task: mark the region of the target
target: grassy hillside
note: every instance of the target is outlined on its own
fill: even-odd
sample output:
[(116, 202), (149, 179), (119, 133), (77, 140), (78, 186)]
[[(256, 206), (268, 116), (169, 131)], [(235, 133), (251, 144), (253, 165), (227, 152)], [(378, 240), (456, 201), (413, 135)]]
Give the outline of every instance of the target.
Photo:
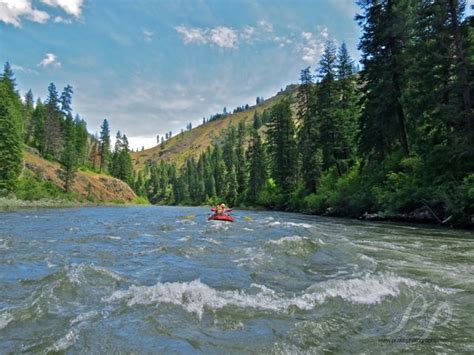
[[(118, 179), (109, 176), (87, 171), (78, 171), (75, 176), (74, 182), (72, 186), (72, 192), (82, 198), (96, 202), (116, 202), (118, 201), (129, 202), (136, 198), (136, 196), (132, 189), (124, 182)], [(24, 157), (25, 170), (23, 174), (33, 173), (38, 178), (43, 181), (48, 181), (61, 189), (63, 188), (63, 182), (60, 177), (60, 164), (46, 160), (35, 154), (25, 151), (23, 155)]]
[(224, 118), (209, 122), (177, 135), (165, 142), (163, 149), (159, 145), (140, 152), (131, 153), (135, 170), (141, 170), (147, 161), (151, 161), (155, 162), (163, 159), (166, 161), (174, 163), (179, 167), (190, 157), (196, 158), (210, 146), (214, 140), (218, 139), (223, 131), (231, 125), (237, 125), (240, 120), (245, 120), (247, 125), (251, 125), (255, 112), (261, 113), (265, 110), (270, 108), (284, 98), (291, 94), (292, 90), (288, 89), (285, 93), (278, 95), (266, 100), (261, 104), (257, 106), (253, 106), (246, 111), (228, 115)]

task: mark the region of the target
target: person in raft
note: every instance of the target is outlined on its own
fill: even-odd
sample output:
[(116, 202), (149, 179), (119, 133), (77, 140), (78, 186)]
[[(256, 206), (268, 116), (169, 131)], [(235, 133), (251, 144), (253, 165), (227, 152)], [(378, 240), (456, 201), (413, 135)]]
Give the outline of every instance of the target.
[(220, 203), (222, 204), (217, 205), (215, 209), (216, 216), (217, 215), (224, 215), (225, 212), (231, 212), (232, 210), (227, 208), (225, 204), (224, 203)]

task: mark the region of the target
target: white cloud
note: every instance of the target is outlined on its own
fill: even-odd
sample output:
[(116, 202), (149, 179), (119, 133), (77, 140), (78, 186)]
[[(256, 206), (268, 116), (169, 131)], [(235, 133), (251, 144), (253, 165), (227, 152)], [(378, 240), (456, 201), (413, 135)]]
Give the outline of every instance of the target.
[(259, 21), (258, 24), (265, 32), (273, 32), (273, 25), (267, 21), (262, 19), (262, 20)]
[(146, 42), (151, 42), (154, 34), (154, 32), (146, 29), (142, 29), (143, 39)]
[(251, 41), (255, 33), (255, 28), (251, 26), (245, 26), (243, 30), (240, 34), (240, 37), (245, 41)]
[(69, 18), (64, 18), (60, 16), (56, 16), (53, 21), (55, 22), (53, 23), (58, 23), (71, 24), (72, 22), (73, 21)]
[(41, 0), (41, 2), (52, 7), (56, 7), (61, 8), (64, 12), (77, 18), (81, 15), (82, 12), (83, 0)]
[(35, 9), (32, 5), (31, 0), (0, 0), (0, 21), (1, 21), (7, 24), (10, 24), (16, 27), (21, 27), (21, 18), (24, 17), (32, 21), (40, 23), (45, 23), (49, 18), (49, 14), (43, 11)]
[(298, 45), (298, 49), (302, 56), (302, 60), (309, 64), (309, 65), (313, 65), (320, 56), (322, 55), (326, 41), (329, 37), (329, 30), (325, 27), (320, 27), (317, 34), (310, 32), (301, 32), (300, 36), (304, 40)]
[(223, 48), (235, 48), (238, 43), (238, 35), (236, 31), (231, 28), (222, 26), (210, 29), (206, 28), (190, 28), (183, 26), (179, 26), (174, 28), (182, 37), (184, 44), (194, 43), (201, 44), (206, 44), (211, 43)]
[(210, 31), (210, 40), (218, 46), (224, 48), (234, 48), (237, 46), (238, 38), (237, 33), (233, 29), (226, 27), (216, 27)]
[(38, 65), (39, 66), (44, 67), (53, 66), (60, 67), (61, 65), (61, 64), (58, 60), (57, 62), (57, 57), (55, 54), (51, 53), (47, 53), (45, 56)]
[(202, 44), (206, 44), (208, 42), (207, 38), (207, 34), (208, 30), (207, 29), (193, 28), (188, 28), (184, 26), (177, 26), (179, 27), (175, 27), (175, 29), (182, 37), (185, 44), (194, 43)]
[(15, 71), (20, 72), (26, 73), (29, 74), (37, 74), (39, 73), (35, 70), (22, 66), (14, 64), (13, 65), (12, 63), (11, 68), (15, 73)]

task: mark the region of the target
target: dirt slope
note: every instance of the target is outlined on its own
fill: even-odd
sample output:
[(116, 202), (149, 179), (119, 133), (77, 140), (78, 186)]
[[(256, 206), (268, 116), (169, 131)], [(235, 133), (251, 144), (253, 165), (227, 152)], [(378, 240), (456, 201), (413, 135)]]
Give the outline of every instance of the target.
[(163, 148), (159, 145), (140, 152), (131, 153), (135, 170), (141, 170), (147, 161), (151, 161), (156, 162), (163, 159), (166, 161), (175, 163), (179, 168), (191, 156), (196, 158), (210, 146), (214, 140), (221, 136), (222, 132), (231, 125), (236, 126), (240, 120), (245, 120), (247, 125), (251, 125), (253, 121), (254, 113), (258, 112), (259, 114), (268, 109), (293, 92), (294, 88), (287, 90), (284, 94), (278, 95), (266, 100), (261, 104), (257, 106), (253, 106), (247, 111), (228, 115), (223, 119), (216, 120), (196, 127), (189, 131), (177, 135), (166, 141)]
[[(72, 187), (72, 191), (85, 198), (91, 198), (98, 202), (108, 202), (120, 200), (127, 202), (132, 201), (136, 196), (132, 189), (124, 182), (118, 179), (108, 176), (91, 172), (77, 171), (74, 182)], [(31, 171), (42, 180), (49, 181), (63, 189), (63, 183), (59, 176), (60, 164), (46, 160), (30, 152), (24, 151), (24, 158), (25, 168)]]

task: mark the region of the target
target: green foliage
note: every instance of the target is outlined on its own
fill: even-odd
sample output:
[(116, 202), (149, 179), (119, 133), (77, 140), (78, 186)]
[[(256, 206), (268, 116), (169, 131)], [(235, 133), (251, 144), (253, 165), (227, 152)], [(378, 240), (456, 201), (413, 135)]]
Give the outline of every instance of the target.
[(48, 181), (42, 181), (37, 178), (30, 172), (26, 170), (22, 177), (19, 180), (15, 191), (15, 195), (18, 199), (31, 201), (35, 201), (43, 199), (50, 199), (73, 200), (74, 196), (70, 194), (66, 194), (58, 187), (52, 183)]
[(22, 128), (21, 103), (18, 95), (14, 90), (14, 79), (7, 63), (3, 74), (0, 80), (0, 194), (11, 192), (15, 189), (16, 181), (21, 172), (22, 166), (22, 149), (23, 143)]
[(282, 208), (284, 205), (285, 198), (278, 187), (274, 180), (270, 178), (266, 182), (263, 188), (258, 195), (257, 200), (258, 205), (273, 209), (278, 208)]
[(133, 199), (131, 203), (133, 204), (140, 205), (146, 205), (150, 204), (149, 200), (145, 197), (141, 196), (137, 196), (137, 197)]

